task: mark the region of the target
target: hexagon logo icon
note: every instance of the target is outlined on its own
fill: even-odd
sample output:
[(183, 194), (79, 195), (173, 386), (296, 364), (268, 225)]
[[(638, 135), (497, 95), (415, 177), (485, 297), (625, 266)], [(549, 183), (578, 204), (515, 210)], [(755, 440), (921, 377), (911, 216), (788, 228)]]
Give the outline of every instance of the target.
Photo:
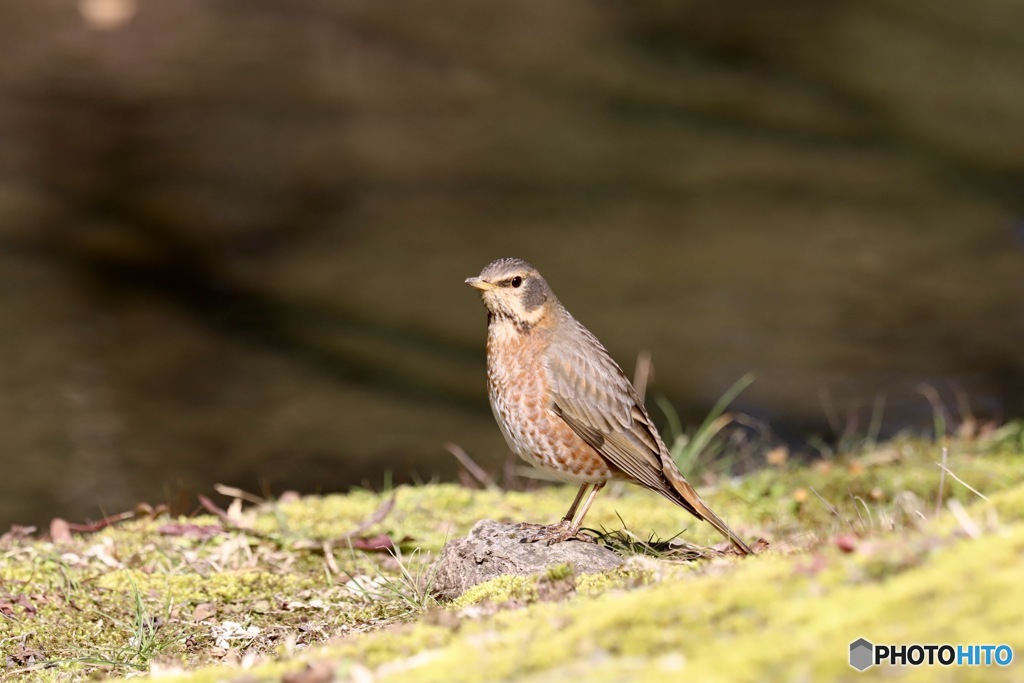
[(849, 665), (859, 671), (863, 671), (873, 665), (873, 644), (864, 638), (859, 638), (849, 644)]

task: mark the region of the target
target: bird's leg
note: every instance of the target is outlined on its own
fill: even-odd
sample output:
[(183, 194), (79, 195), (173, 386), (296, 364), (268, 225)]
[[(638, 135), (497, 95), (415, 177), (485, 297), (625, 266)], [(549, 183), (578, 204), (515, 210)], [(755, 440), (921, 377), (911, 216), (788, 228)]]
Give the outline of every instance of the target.
[(572, 505), (564, 518), (558, 522), (550, 525), (533, 525), (521, 524), (516, 526), (517, 529), (527, 529), (536, 530), (536, 534), (520, 539), (524, 543), (543, 542), (547, 545), (551, 545), (572, 539), (584, 540), (594, 542), (589, 536), (579, 536), (580, 526), (598, 492), (604, 487), (604, 483), (596, 484), (584, 503), (579, 519), (574, 522), (575, 513), (583, 496), (588, 484), (582, 485)]
[(550, 528), (566, 526), (572, 522), (580, 502), (589, 484), (584, 483), (580, 488), (571, 506), (560, 522), (552, 524), (545, 524), (529, 523), (525, 522), (514, 525), (517, 530), (528, 530), (539, 531), (546, 530)]
[(571, 506), (563, 518), (563, 521), (568, 521), (570, 522), (574, 519), (576, 511), (580, 502), (581, 501), (586, 490), (590, 484), (584, 483), (581, 486)]
[[(604, 488), (605, 484), (604, 482), (593, 485), (594, 487), (583, 506), (582, 510), (578, 518), (572, 526), (573, 536), (577, 535), (584, 519), (597, 494)], [(574, 510), (583, 491), (582, 487), (580, 493), (577, 497), (577, 501), (573, 505), (573, 510)]]

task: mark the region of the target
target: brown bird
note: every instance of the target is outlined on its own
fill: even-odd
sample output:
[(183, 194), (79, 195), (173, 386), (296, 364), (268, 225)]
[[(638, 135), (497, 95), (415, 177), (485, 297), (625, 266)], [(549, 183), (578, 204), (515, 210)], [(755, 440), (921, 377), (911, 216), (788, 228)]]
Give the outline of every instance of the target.
[[(520, 525), (537, 531), (528, 541), (560, 542), (576, 537), (583, 520), (597, 493), (612, 479), (626, 480), (653, 490), (712, 525), (743, 554), (751, 554), (750, 548), (710, 509), (681, 474), (631, 383), (597, 338), (565, 309), (537, 269), (521, 259), (503, 258), (488, 264), (478, 277), (470, 277), (465, 282), (479, 290), (488, 313), (487, 366), (489, 400), (497, 422), (511, 450), (531, 464), (561, 480), (582, 484), (564, 519), (552, 525)], [(594, 486), (575, 521), (576, 511), (588, 487)]]

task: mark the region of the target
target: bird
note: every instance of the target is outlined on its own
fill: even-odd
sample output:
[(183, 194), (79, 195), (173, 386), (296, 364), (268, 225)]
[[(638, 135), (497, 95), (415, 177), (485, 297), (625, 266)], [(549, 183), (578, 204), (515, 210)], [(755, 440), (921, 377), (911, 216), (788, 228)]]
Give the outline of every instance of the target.
[[(522, 542), (558, 543), (579, 537), (580, 527), (598, 492), (611, 480), (624, 480), (654, 491), (709, 524), (730, 541), (740, 555), (752, 554), (751, 549), (701, 498), (679, 470), (634, 387), (600, 341), (563, 306), (537, 268), (519, 258), (500, 258), (485, 266), (479, 275), (464, 281), (479, 291), (487, 312), (487, 384), (489, 400), (496, 421), (510, 449), (528, 463), (562, 481), (581, 485), (565, 517), (552, 525), (521, 523), (518, 528), (532, 530)], [(593, 488), (580, 508), (589, 486)]]

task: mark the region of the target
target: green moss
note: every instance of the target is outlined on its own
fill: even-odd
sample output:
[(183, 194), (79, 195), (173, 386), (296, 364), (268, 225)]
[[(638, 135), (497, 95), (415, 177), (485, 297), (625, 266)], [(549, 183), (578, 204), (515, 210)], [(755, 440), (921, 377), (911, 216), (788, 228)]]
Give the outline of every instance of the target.
[(587, 574), (582, 574), (576, 577), (575, 584), (578, 593), (591, 596), (600, 594), (615, 590), (640, 587), (655, 582), (657, 573), (652, 567), (635, 566), (615, 569), (606, 572)]
[[(499, 613), (484, 626), (476, 624), (463, 630), (422, 665), (401, 672), (403, 681), (440, 681), (457, 669), (460, 680), (523, 678), (535, 672), (572, 667), (581, 661), (600, 661), (600, 673), (609, 679), (636, 674), (655, 674), (680, 665), (685, 676), (696, 680), (841, 679), (852, 674), (845, 660), (849, 642), (862, 634), (880, 642), (1024, 642), (1024, 628), (1017, 617), (1024, 590), (1015, 579), (1018, 559), (1024, 546), (1024, 528), (1018, 528), (1008, 537), (956, 542), (935, 552), (929, 562), (878, 582), (861, 581), (857, 558), (830, 552), (826, 561), (837, 569), (822, 576), (795, 571), (799, 558), (775, 555), (742, 562), (721, 575), (705, 575), (564, 603), (536, 603), (521, 611)], [(360, 646), (372, 652), (383, 633), (367, 638)], [(940, 619), (926, 607), (939, 601), (945, 611)], [(926, 680), (930, 671), (909, 671), (910, 680)], [(992, 670), (994, 680), (1011, 680), (1012, 672)], [(381, 680), (399, 680), (398, 674)], [(475, 647), (486, 640), (488, 648)]]
[(535, 577), (508, 576), (500, 576), (468, 589), (465, 593), (452, 603), (453, 608), (465, 607), (483, 602), (488, 602), (500, 604), (514, 600), (525, 601), (533, 601), (537, 597)]
[[(560, 517), (574, 492), (561, 486), (528, 493), (473, 491), (449, 484), (398, 488), (391, 512), (364, 533), (412, 538), (401, 558), (324, 545), (362, 524), (387, 498), (366, 492), (269, 504), (243, 512), (251, 531), (229, 530), (213, 535), (161, 532), (168, 520), (139, 520), (60, 545), (11, 538), (0, 550), (0, 599), (12, 614), (0, 621), (0, 640), (17, 668), (28, 655), (60, 662), (57, 667), (30, 671), (37, 681), (74, 681), (98, 674), (132, 675), (156, 664), (190, 669), (166, 680), (221, 681), (238, 675), (216, 662), (245, 652), (268, 658), (247, 674), (271, 682), (313, 660), (325, 661), (343, 676), (367, 667), (379, 681), (557, 680), (573, 675), (590, 681), (682, 677), (692, 680), (860, 680), (845, 662), (848, 643), (860, 635), (879, 642), (1005, 642), (1024, 647), (1018, 607), (1024, 600), (1018, 569), (1024, 551), (1024, 456), (1008, 447), (1016, 432), (997, 442), (951, 443), (947, 467), (990, 499), (986, 502), (947, 475), (942, 499), (963, 507), (934, 517), (942, 457), (934, 445), (904, 440), (882, 445), (877, 451), (806, 466), (791, 465), (755, 473), (736, 485), (700, 488), (707, 501), (743, 535), (771, 540), (770, 550), (754, 557), (683, 561), (669, 554), (628, 558), (622, 569), (578, 576), (562, 565), (532, 578), (501, 577), (473, 588), (447, 609), (429, 609), (417, 596), (431, 558), (449, 537), (461, 536), (480, 518), (549, 522)], [(636, 537), (669, 538), (686, 526), (685, 536), (697, 543), (719, 542), (714, 530), (646, 491), (613, 486), (597, 500), (587, 521), (595, 530), (627, 528)], [(232, 641), (233, 654), (217, 647), (215, 631), (229, 620), (260, 631), (250, 642)], [(1005, 669), (956, 670), (956, 677), (999, 680), (1015, 677)], [(156, 626), (145, 652), (137, 646), (138, 624)], [(178, 525), (216, 526), (216, 517), (175, 520)], [(384, 581), (371, 591), (349, 589), (351, 576), (362, 582)], [(927, 680), (930, 670), (907, 669), (901, 680)], [(832, 537), (847, 535), (843, 553)]]
[(548, 567), (548, 568), (545, 574), (548, 579), (552, 581), (557, 581), (566, 579), (574, 575), (575, 569), (571, 563), (563, 563)]
[(973, 508), (986, 516), (990, 513), (995, 513), (999, 519), (1008, 522), (1024, 521), (1024, 485), (1018, 485), (1014, 488), (990, 495), (988, 502), (975, 501)]

